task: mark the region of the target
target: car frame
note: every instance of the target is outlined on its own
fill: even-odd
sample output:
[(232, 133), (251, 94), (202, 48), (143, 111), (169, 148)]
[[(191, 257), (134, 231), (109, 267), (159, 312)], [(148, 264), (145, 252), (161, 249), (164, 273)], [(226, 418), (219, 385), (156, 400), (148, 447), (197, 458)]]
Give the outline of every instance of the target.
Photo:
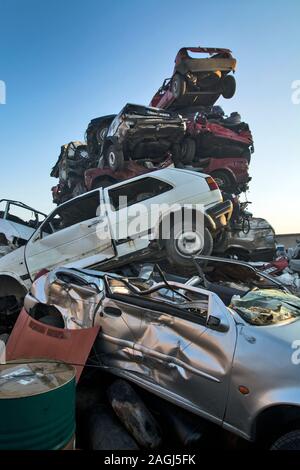
[[(236, 59), (234, 59), (229, 49), (219, 48), (193, 47), (183, 47), (178, 52), (175, 59), (175, 65), (172, 77), (164, 81), (162, 87), (156, 92), (149, 105), (166, 109), (172, 109), (177, 110), (191, 104), (204, 105), (213, 105), (217, 100), (221, 94), (225, 98), (229, 99), (233, 97), (236, 88), (234, 76), (228, 74), (235, 71), (236, 65)], [(210, 58), (193, 58), (189, 56), (189, 52), (200, 54), (209, 54)]]
[[(43, 213), (19, 201), (12, 200), (8, 199), (1, 199), (0, 204), (5, 204), (4, 210), (0, 212), (0, 233), (3, 233), (6, 237), (8, 241), (14, 245), (19, 246), (23, 245), (27, 242), (34, 232), (37, 229), (41, 222), (40, 218), (45, 219), (47, 216)], [(14, 215), (10, 213), (11, 209), (14, 206), (26, 210), (34, 215), (34, 219), (31, 224)]]
[(276, 237), (274, 229), (266, 219), (251, 216), (244, 222), (239, 223), (235, 222), (230, 223), (222, 235), (219, 242), (215, 244), (214, 251), (216, 255), (221, 254), (225, 256), (235, 256), (242, 260), (249, 261), (272, 261), (276, 255)]
[(186, 126), (185, 120), (178, 114), (156, 108), (127, 103), (124, 107), (112, 122), (103, 141), (102, 154), (104, 165), (115, 171), (122, 169), (125, 161), (134, 160), (142, 162), (149, 161), (155, 163), (159, 163), (165, 160), (171, 153), (175, 161), (180, 160), (181, 146), (185, 136)]
[[(45, 269), (50, 270), (60, 265), (73, 266), (80, 268), (99, 267), (105, 269), (129, 263), (133, 259), (139, 259), (161, 257), (165, 250), (172, 261), (188, 269), (190, 265), (190, 254), (194, 252), (211, 253), (213, 248), (213, 239), (227, 224), (232, 212), (232, 202), (224, 201), (217, 185), (211, 177), (192, 171), (168, 168), (137, 177), (108, 187), (95, 190), (77, 197), (57, 207), (33, 234), (26, 245), (0, 259), (0, 301), (14, 296), (20, 305), (24, 296), (38, 273)], [(186, 214), (188, 220), (183, 227), (181, 223), (183, 205), (188, 205)], [(163, 210), (154, 213), (154, 217), (149, 221), (149, 213), (153, 204)], [(122, 197), (128, 195), (127, 205), (122, 206)], [(136, 225), (136, 214), (141, 210), (139, 221)], [(3, 311), (5, 315), (6, 305), (3, 300)], [(194, 220), (199, 221), (199, 225), (194, 225)], [(140, 226), (144, 223), (144, 231)]]
[[(199, 269), (199, 274), (184, 282), (169, 279), (166, 274), (159, 271), (160, 280), (152, 277), (130, 278), (110, 273), (74, 270), (60, 268), (37, 280), (26, 298), (24, 316), (41, 325), (45, 315), (61, 318), (60, 328), (66, 328), (70, 331), (98, 327), (99, 334), (95, 344), (99, 366), (113, 374), (126, 379), (156, 395), (216, 424), (237, 435), (264, 447), (281, 448), (296, 445), (300, 448), (300, 405), (298, 376), (292, 358), (293, 350), (292, 343), (299, 335), (300, 300), (269, 276), (242, 262), (211, 257), (199, 256), (195, 261)], [(272, 317), (257, 324), (247, 320), (239, 305), (239, 300), (223, 302), (217, 294), (211, 290), (212, 285), (202, 287), (207, 281), (203, 275), (203, 266), (207, 263), (215, 263), (218, 276), (218, 265), (231, 266), (233, 275), (238, 270), (249, 272), (249, 291), (256, 293), (251, 283), (255, 277), (262, 293), (268, 293), (270, 288), (278, 287), (279, 296), (284, 303), (296, 302), (298, 314), (287, 319), (281, 318), (273, 324)], [(16, 337), (26, 345), (26, 331), (21, 339), (19, 329), (13, 337), (14, 344), (18, 347)], [(58, 331), (57, 323), (46, 320), (48, 331)], [(260, 314), (256, 309), (255, 315), (265, 315), (266, 303)], [(241, 281), (240, 294), (247, 296)], [(240, 289), (231, 287), (233, 296)], [(68, 306), (72, 302), (72, 313)], [(40, 350), (37, 343), (34, 348)]]

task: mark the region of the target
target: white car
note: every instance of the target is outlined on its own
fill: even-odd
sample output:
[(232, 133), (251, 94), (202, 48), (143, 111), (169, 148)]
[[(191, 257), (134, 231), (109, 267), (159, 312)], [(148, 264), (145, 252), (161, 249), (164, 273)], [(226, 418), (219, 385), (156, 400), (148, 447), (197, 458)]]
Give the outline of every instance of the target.
[(18, 201), (3, 199), (0, 202), (0, 233), (2, 238), (6, 239), (6, 243), (0, 242), (0, 256), (5, 254), (5, 250), (10, 251), (14, 248), (25, 244), (33, 234), (40, 224), (46, 217), (46, 215)]
[[(191, 262), (191, 255), (196, 254), (210, 255), (213, 248), (213, 237), (225, 226), (232, 213), (232, 205), (230, 201), (224, 202), (218, 186), (210, 176), (193, 171), (172, 168), (168, 168), (127, 180), (106, 188), (101, 188), (82, 195), (61, 205), (50, 214), (32, 236), (26, 245), (0, 259), (0, 306), (4, 297), (13, 296), (21, 301), (39, 272), (61, 266), (80, 268), (113, 268), (147, 256), (155, 256), (162, 252), (167, 254), (169, 261), (187, 268)], [(188, 214), (192, 214), (193, 218), (182, 226), (178, 216), (186, 205)], [(194, 222), (197, 218), (202, 221), (201, 227)], [(163, 209), (157, 211), (151, 209), (158, 207)]]

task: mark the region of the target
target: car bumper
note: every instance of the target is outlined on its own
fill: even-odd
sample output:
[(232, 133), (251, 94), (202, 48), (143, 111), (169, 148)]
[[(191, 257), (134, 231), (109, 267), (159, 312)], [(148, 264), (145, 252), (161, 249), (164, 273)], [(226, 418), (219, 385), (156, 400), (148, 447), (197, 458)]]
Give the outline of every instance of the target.
[(215, 230), (221, 229), (221, 228), (226, 226), (228, 223), (231, 217), (233, 209), (233, 206), (231, 201), (224, 201), (219, 203), (218, 203), (206, 211), (207, 216), (210, 218), (214, 225)]

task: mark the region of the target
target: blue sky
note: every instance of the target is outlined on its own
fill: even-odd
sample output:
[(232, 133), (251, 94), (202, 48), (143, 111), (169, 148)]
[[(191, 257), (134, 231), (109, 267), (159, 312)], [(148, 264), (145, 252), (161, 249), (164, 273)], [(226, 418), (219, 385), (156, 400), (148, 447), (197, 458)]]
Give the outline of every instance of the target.
[(253, 0), (249, 2), (238, 0), (191, 1), (173, 0), (47, 0), (0, 0), (0, 79), (7, 83), (7, 104), (0, 106), (1, 197), (19, 199), (48, 213), (52, 208), (50, 187), (57, 183), (48, 175), (59, 153), (61, 145), (72, 140), (82, 140), (87, 125), (91, 118), (119, 111), (126, 102), (147, 103), (165, 78), (171, 75), (175, 54), (182, 45), (201, 45), (231, 48), (238, 60), (236, 77), (238, 86), (236, 96), (231, 100), (219, 100), (226, 112), (239, 111), (245, 121), (249, 123), (254, 135), (256, 149), (251, 162), (252, 181), (248, 197), (255, 215), (267, 218), (279, 233), (300, 232), (299, 192), (300, 188), (299, 138), (300, 106), (292, 103), (292, 82), (300, 79), (300, 0)]

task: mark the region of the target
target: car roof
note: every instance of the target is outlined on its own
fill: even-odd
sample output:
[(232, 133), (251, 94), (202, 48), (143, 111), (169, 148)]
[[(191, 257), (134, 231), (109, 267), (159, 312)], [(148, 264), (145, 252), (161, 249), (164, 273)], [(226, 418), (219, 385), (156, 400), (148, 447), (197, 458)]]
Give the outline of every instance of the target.
[[(173, 185), (175, 184), (182, 185), (186, 180), (187, 182), (192, 179), (201, 177), (202, 178), (208, 177), (208, 175), (193, 170), (174, 168), (164, 168), (166, 169), (157, 170), (150, 173), (146, 173), (133, 178), (131, 178), (104, 188), (106, 191), (118, 188), (139, 180), (146, 178), (153, 178), (162, 180)], [(58, 209), (66, 206), (70, 204), (74, 201), (82, 198), (87, 197), (93, 193), (99, 192), (101, 188), (97, 188), (85, 193), (75, 197), (61, 204), (48, 215), (50, 215)]]
[(147, 178), (154, 178), (169, 182), (175, 184), (173, 183), (183, 184), (184, 180), (188, 180), (200, 177), (205, 179), (208, 175), (200, 173), (196, 171), (184, 169), (174, 168), (166, 168), (164, 169), (158, 170), (135, 177), (115, 184), (106, 188), (109, 190), (124, 186), (124, 185)]

